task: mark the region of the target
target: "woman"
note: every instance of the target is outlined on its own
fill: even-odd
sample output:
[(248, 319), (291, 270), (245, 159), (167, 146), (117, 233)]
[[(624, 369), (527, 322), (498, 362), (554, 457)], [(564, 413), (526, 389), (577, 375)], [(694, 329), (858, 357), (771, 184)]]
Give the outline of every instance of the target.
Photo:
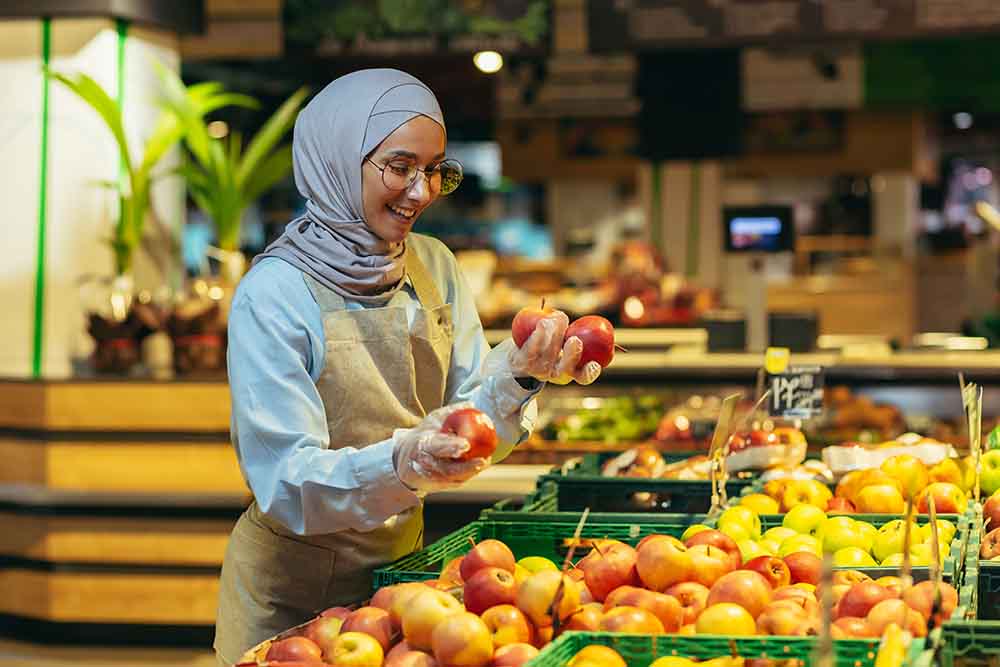
[(470, 447), (465, 439), (440, 433), (441, 422), (452, 410), (470, 403), (492, 417), (502, 444), (493, 458), (500, 460), (531, 428), (535, 412), (532, 399), (547, 380), (570, 375), (583, 384), (595, 380), (601, 369), (595, 362), (576, 370), (583, 344), (576, 338), (563, 341), (568, 318), (558, 311), (542, 320), (520, 350), (509, 340), (491, 351), (485, 340), (471, 294), (461, 278), (453, 255), (439, 241), (409, 233), (421, 212), (439, 196), (453, 190), (461, 179), (461, 165), (445, 158), (446, 133), (442, 113), (432, 92), (417, 79), (392, 69), (358, 71), (333, 81), (301, 111), (293, 133), (294, 180), (307, 208), (257, 260), (237, 289), (229, 319), (229, 374), (232, 402), (232, 435), (242, 472), (256, 499), (234, 527), (223, 565), (215, 647), (221, 664), (232, 664), (251, 646), (332, 606), (355, 602), (370, 595), (371, 571), (422, 546), (422, 498), (426, 493), (457, 486), (488, 466), (485, 459), (455, 460)]

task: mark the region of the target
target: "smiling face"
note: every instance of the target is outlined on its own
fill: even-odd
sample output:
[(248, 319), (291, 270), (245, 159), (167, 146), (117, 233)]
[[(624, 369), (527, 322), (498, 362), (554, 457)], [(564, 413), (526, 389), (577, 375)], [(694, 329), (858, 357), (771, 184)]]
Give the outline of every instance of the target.
[(428, 179), (420, 173), (408, 188), (401, 190), (390, 190), (385, 185), (379, 167), (398, 172), (414, 165), (421, 170), (433, 168), (444, 158), (445, 144), (445, 134), (443, 128), (433, 120), (421, 114), (400, 126), (375, 149), (362, 164), (362, 186), (364, 218), (369, 228), (378, 236), (387, 242), (396, 243), (404, 239), (423, 210), (435, 200), (438, 193), (431, 189)]

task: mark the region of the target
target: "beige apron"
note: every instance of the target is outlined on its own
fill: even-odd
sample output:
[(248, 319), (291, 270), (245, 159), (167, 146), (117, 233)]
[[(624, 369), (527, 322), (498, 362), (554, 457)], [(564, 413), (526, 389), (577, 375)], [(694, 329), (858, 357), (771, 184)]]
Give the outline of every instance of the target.
[[(408, 325), (405, 305), (347, 311), (342, 297), (303, 274), (322, 312), (325, 338), (325, 363), (317, 385), (325, 406), (331, 450), (387, 440), (395, 428), (414, 426), (429, 412), (443, 405), (453, 340), (451, 309), (443, 300), (421, 261), (412, 250), (407, 257), (407, 273), (420, 303), (412, 327)], [(223, 562), (215, 644), (221, 665), (233, 664), (245, 651), (265, 639), (306, 620), (327, 607), (354, 603), (371, 595), (371, 570), (422, 547), (423, 521), (421, 505), (388, 519), (384, 525), (368, 533), (348, 530), (326, 535), (298, 536), (262, 513), (253, 502), (234, 527)]]

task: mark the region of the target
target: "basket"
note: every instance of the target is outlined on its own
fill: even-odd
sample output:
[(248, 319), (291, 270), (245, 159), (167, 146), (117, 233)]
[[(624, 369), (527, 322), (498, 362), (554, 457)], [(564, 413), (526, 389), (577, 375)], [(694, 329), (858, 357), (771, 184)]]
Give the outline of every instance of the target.
[[(373, 583), (374, 589), (407, 581), (417, 581), (436, 578), (445, 564), (452, 559), (468, 552), (471, 547), (470, 538), (477, 542), (491, 538), (503, 541), (518, 559), (527, 556), (544, 556), (558, 564), (562, 563), (569, 551), (563, 542), (573, 535), (581, 517), (580, 513), (557, 513), (535, 514), (515, 512), (489, 514), (449, 534), (425, 548), (374, 571)], [(634, 545), (643, 537), (650, 534), (665, 534), (680, 537), (689, 526), (704, 520), (702, 515), (640, 515), (590, 515), (581, 533), (581, 538), (606, 538), (617, 539)], [(578, 549), (575, 556), (582, 556), (586, 549)]]
[[(563, 667), (580, 650), (587, 645), (600, 644), (613, 648), (623, 657), (628, 667), (646, 667), (659, 657), (678, 656), (701, 659), (732, 656), (734, 651), (738, 656), (750, 659), (801, 660), (806, 667), (812, 663), (812, 655), (818, 641), (816, 637), (783, 637), (771, 636), (735, 637), (725, 636), (645, 635), (574, 631), (565, 633), (542, 649), (540, 653), (527, 664), (531, 667)], [(833, 641), (836, 667), (873, 667), (879, 644), (879, 639), (847, 639)], [(922, 653), (924, 641), (919, 639), (912, 642), (906, 664), (913, 664), (914, 658)]]
[[(586, 508), (600, 512), (649, 512), (704, 513), (710, 508), (712, 497), (711, 483), (707, 480), (679, 480), (675, 479), (607, 477), (601, 475), (601, 465), (617, 453), (587, 454), (539, 478), (539, 484), (548, 481), (556, 483), (557, 497), (557, 506), (560, 511), (581, 511)], [(730, 497), (739, 495), (742, 490), (753, 483), (753, 476), (743, 478), (733, 477), (726, 483), (726, 491)]]

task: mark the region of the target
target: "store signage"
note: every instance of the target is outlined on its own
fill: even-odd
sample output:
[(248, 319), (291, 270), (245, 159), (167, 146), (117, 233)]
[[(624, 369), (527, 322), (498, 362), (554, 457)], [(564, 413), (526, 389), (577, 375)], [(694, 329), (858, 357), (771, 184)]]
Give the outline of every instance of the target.
[(627, 51), (679, 47), (719, 47), (761, 43), (777, 45), (783, 42), (905, 38), (990, 32), (1000, 32), (1000, 3), (995, 0), (591, 0), (588, 4), (588, 44), (593, 52)]
[(793, 366), (780, 373), (769, 375), (768, 379), (771, 395), (769, 403), (769, 413), (773, 416), (788, 418), (808, 418), (816, 416), (822, 413), (824, 376), (822, 368), (817, 366)]

